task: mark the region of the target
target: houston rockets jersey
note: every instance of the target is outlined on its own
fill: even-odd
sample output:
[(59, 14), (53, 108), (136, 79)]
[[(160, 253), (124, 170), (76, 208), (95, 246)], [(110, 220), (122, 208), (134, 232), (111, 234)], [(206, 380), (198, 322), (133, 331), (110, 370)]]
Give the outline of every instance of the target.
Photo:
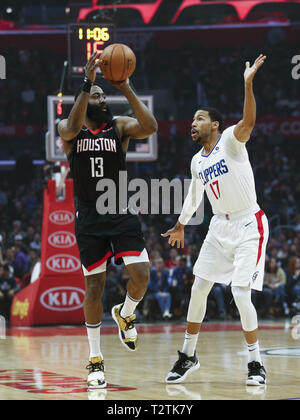
[(73, 146), (71, 151), (68, 155), (68, 159), (71, 171), (74, 181), (75, 192), (79, 201), (89, 203), (95, 203), (100, 194), (97, 190), (97, 185), (98, 181), (105, 178), (114, 181), (117, 191), (119, 184), (119, 171), (126, 171), (125, 156), (115, 121), (110, 124), (105, 124), (97, 130), (93, 131), (83, 126), (80, 132), (73, 141)]
[(214, 147), (209, 154), (205, 154), (204, 147), (193, 157), (191, 165), (192, 176), (198, 179), (197, 185), (205, 191), (210, 202), (214, 214), (229, 214), (249, 209), (258, 209), (254, 177), (245, 143), (239, 142), (235, 137), (233, 132), (235, 126), (231, 126), (224, 130)]

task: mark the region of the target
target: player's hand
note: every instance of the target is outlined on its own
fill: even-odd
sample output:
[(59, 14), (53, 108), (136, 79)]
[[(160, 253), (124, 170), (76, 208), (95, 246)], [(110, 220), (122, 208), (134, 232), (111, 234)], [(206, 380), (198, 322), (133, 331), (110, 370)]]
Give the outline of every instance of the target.
[(85, 74), (88, 79), (93, 83), (95, 82), (96, 76), (96, 70), (99, 64), (99, 60), (101, 53), (95, 51), (91, 56), (87, 63), (85, 67)]
[(246, 84), (251, 83), (257, 71), (263, 64), (266, 58), (267, 57), (262, 54), (260, 54), (257, 58), (252, 66), (250, 66), (250, 62), (248, 60), (246, 63), (246, 68), (244, 74), (244, 80)]
[(124, 79), (126, 80), (115, 82), (117, 81), (112, 81), (107, 79), (108, 82), (113, 86), (118, 89), (122, 91), (122, 90), (127, 89), (130, 87), (129, 79)]
[(160, 235), (163, 237), (169, 237), (168, 243), (172, 246), (177, 246), (177, 248), (184, 248), (184, 225), (181, 225), (178, 221), (174, 227), (163, 234)]

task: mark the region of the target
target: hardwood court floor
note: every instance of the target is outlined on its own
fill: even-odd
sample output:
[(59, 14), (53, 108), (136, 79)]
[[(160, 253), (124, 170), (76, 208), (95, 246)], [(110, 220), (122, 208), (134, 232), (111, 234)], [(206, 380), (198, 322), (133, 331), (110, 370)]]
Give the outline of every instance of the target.
[(177, 349), (181, 350), (185, 324), (168, 324), (138, 325), (140, 336), (140, 348), (134, 353), (125, 350), (119, 341), (116, 326), (102, 326), (101, 345), (105, 360), (107, 389), (87, 392), (85, 387), (88, 346), (84, 327), (60, 327), (9, 329), (5, 340), (0, 340), (0, 400), (40, 400), (70, 399), (143, 400), (190, 400), (223, 399), (300, 399), (300, 338), (292, 334), (293, 325), (289, 322), (260, 322), (260, 345), (263, 352), (263, 362), (266, 368), (268, 383), (266, 387), (245, 387), (245, 381), (247, 370), (247, 355), (243, 337), (239, 323), (204, 323), (196, 351), (202, 368), (190, 376), (185, 383), (168, 385), (164, 383), (165, 376), (177, 358)]

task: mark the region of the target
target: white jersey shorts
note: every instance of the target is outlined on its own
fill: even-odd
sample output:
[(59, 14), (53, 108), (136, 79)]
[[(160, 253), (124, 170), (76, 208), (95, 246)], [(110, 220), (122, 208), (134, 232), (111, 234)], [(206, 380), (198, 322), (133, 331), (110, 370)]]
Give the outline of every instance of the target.
[(250, 287), (261, 292), (263, 286), (266, 246), (269, 234), (268, 222), (267, 218), (262, 210), (257, 211), (255, 210), (251, 212), (245, 211), (229, 215), (214, 215), (210, 224), (208, 233), (201, 248), (199, 256), (194, 266), (193, 274), (207, 281), (229, 285), (243, 287)]

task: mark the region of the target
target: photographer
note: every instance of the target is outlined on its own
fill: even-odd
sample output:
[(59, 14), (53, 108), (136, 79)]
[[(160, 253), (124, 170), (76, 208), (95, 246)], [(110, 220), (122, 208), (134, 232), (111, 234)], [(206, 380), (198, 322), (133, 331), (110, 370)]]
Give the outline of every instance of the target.
[(16, 282), (16, 280), (11, 274), (10, 268), (8, 264), (3, 264), (5, 265), (0, 265), (0, 315), (3, 315), (8, 321), (10, 312), (10, 308), (14, 295), (19, 291), (19, 287)]

